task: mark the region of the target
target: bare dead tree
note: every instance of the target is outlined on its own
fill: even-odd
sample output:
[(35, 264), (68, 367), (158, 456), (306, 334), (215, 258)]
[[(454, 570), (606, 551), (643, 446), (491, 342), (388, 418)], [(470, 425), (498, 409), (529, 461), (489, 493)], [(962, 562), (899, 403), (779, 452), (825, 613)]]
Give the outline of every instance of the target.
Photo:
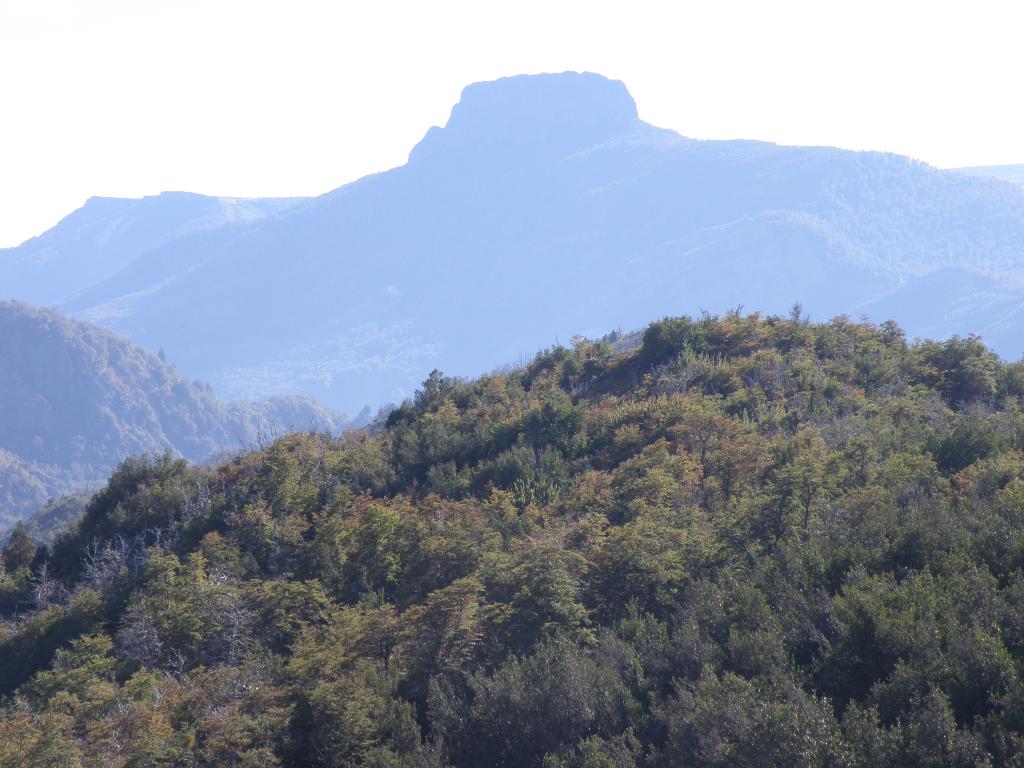
[(101, 543), (96, 537), (85, 549), (82, 560), (82, 571), (84, 580), (97, 590), (106, 591), (112, 587), (120, 574), (126, 569), (132, 548), (128, 540), (122, 534), (117, 534), (111, 539)]
[(152, 618), (143, 606), (130, 604), (123, 617), (121, 627), (117, 634), (119, 652), (129, 659), (144, 665), (155, 667), (160, 666), (164, 656), (164, 643)]
[(50, 573), (48, 564), (43, 563), (33, 576), (31, 582), (32, 586), (31, 595), (32, 603), (36, 611), (41, 611), (52, 604), (64, 601), (68, 595), (68, 591), (61, 581), (52, 577)]
[(199, 517), (208, 513), (211, 507), (213, 497), (209, 485), (206, 481), (200, 481), (191, 492), (182, 491), (182, 523), (194, 518)]

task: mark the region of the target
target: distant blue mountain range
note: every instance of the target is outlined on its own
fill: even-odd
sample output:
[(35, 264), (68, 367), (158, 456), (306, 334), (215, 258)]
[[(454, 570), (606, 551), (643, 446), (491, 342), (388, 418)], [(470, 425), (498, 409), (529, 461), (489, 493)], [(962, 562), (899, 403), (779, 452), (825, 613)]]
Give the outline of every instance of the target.
[(94, 200), (39, 238), (0, 253), (0, 295), (45, 304), (113, 329), (152, 350), (162, 349), (187, 375), (210, 381), (222, 396), (245, 399), (298, 391), (351, 411), (406, 397), (433, 367), (462, 376), (480, 373), (559, 340), (639, 327), (659, 316), (734, 308), (784, 314), (797, 301), (817, 320), (841, 313), (901, 322), (911, 336), (978, 333), (1005, 357), (1018, 358), (1024, 350), (1024, 189), (1002, 180), (940, 170), (901, 156), (743, 141), (696, 141), (642, 122), (624, 84), (593, 74), (567, 73), (510, 78), (467, 86), (444, 128), (431, 128), (404, 165), (307, 200), (224, 200), (177, 193), (136, 201)]

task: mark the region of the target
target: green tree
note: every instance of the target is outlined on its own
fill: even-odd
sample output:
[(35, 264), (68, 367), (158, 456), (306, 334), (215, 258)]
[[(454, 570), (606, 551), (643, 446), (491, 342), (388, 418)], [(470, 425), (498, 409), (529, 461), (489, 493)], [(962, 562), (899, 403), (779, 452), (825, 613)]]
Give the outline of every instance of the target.
[(15, 573), (22, 569), (30, 568), (36, 553), (36, 547), (28, 533), (23, 522), (19, 520), (12, 531), (2, 553), (2, 562), (8, 572)]

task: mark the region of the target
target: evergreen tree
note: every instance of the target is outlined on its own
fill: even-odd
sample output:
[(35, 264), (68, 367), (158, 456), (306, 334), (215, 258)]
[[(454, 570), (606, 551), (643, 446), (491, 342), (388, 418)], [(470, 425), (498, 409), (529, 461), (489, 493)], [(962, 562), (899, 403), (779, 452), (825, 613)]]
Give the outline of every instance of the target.
[(2, 558), (3, 564), (9, 573), (14, 573), (24, 568), (28, 568), (32, 565), (36, 552), (36, 547), (22, 521), (18, 521), (10, 534), (7, 544), (3, 547)]

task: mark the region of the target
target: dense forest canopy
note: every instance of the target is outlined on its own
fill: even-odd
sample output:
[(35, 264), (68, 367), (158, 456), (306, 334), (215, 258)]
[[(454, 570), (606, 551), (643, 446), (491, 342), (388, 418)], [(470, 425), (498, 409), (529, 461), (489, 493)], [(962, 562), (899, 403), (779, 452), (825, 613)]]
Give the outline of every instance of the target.
[(1002, 363), (975, 337), (909, 344), (898, 327), (836, 320), (812, 325), (795, 312), (791, 318), (731, 315), (655, 322), (634, 349), (618, 352), (610, 339), (545, 350), (525, 367), (468, 381), (432, 374), (414, 399), (381, 416), (373, 427), (335, 439), (318, 433), (293, 434), (211, 469), (164, 456), (127, 460), (52, 548), (37, 547), (20, 527), (4, 551), (0, 593), (0, 764), (24, 766), (535, 766), (546, 768), (700, 766), (1019, 766), (1024, 747), (1024, 365)]

